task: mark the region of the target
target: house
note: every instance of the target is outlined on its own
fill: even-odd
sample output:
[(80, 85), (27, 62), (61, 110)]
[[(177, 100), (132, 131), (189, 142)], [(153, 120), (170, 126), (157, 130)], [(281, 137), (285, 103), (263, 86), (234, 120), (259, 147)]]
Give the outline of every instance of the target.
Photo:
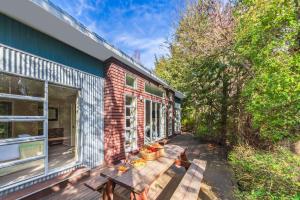
[(180, 105), (184, 95), (170, 87), (167, 83), (142, 66), (124, 53), (111, 45), (94, 33), (89, 31), (72, 17), (47, 0), (2, 0), (0, 4), (0, 196), (49, 179), (71, 170), (84, 166), (91, 168), (110, 162), (124, 158), (126, 153), (135, 150), (145, 144), (154, 142), (180, 132)]

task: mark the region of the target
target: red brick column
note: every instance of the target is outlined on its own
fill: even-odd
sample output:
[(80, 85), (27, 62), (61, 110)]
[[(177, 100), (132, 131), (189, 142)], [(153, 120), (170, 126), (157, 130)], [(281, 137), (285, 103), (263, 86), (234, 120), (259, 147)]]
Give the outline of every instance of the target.
[(119, 160), (124, 158), (124, 135), (125, 129), (124, 131), (125, 126), (124, 109), (124, 79), (125, 73), (122, 71), (120, 71), (118, 66), (112, 63), (107, 63), (105, 84), (104, 93), (104, 151), (105, 161), (109, 163), (113, 161)]

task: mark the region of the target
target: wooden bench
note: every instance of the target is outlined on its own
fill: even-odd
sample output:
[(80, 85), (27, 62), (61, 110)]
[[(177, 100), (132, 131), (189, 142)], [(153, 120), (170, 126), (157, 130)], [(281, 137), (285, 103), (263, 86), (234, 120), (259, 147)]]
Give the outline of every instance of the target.
[(203, 174), (205, 170), (207, 161), (202, 160), (194, 159), (188, 169), (178, 186), (175, 191), (171, 198), (171, 200), (181, 200), (185, 199), (192, 200), (197, 200), (200, 190), (201, 182), (203, 178)]
[(108, 181), (108, 179), (99, 175), (99, 176), (94, 177), (89, 180), (83, 184), (94, 191), (101, 192), (105, 185)]

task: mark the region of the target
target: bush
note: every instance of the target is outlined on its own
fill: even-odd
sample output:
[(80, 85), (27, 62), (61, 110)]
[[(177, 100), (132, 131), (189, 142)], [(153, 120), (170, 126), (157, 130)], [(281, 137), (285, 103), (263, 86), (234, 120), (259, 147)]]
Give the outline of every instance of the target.
[(267, 151), (256, 150), (248, 146), (236, 146), (229, 155), (229, 160), (234, 170), (238, 188), (236, 190), (236, 195), (237, 199), (296, 199), (300, 199), (300, 157), (292, 153), (288, 149), (281, 147), (276, 147), (274, 151), (271, 152)]

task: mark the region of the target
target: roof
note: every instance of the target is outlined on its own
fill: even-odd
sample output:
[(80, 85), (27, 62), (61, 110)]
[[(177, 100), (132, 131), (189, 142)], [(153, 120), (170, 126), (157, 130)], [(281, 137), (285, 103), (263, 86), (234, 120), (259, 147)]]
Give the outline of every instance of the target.
[(157, 76), (151, 71), (149, 70), (122, 51), (112, 45), (95, 33), (90, 31), (73, 17), (58, 7), (48, 0), (0, 0), (0, 12), (5, 14), (29, 26), (55, 38), (102, 61), (106, 60), (113, 57), (135, 70), (139, 72), (169, 89), (175, 92), (175, 95), (179, 98), (184, 98), (183, 94), (169, 86), (165, 81)]

